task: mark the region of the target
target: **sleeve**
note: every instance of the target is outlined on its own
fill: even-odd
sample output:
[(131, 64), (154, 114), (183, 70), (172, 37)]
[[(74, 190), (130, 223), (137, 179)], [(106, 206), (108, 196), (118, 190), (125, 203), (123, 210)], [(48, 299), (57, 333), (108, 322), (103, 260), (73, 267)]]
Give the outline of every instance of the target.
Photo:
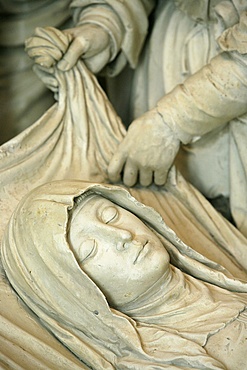
[(148, 31), (149, 22), (148, 18), (155, 4), (155, 0), (125, 0), (121, 1), (113, 0), (74, 0), (71, 4), (74, 16), (74, 20), (76, 24), (89, 23), (96, 23), (107, 29), (111, 37), (112, 43), (112, 60), (106, 71), (108, 75), (115, 75), (120, 72), (127, 63), (134, 69), (137, 65), (139, 56)]
[(244, 11), (241, 15), (238, 23), (224, 31), (219, 38), (218, 41), (221, 50), (220, 54), (213, 58), (209, 64), (204, 67), (198, 72), (187, 79), (182, 85), (178, 85), (172, 92), (161, 99), (158, 103), (158, 110), (164, 120), (177, 135), (182, 142), (186, 144), (192, 141), (194, 137), (201, 136), (234, 119), (247, 113), (247, 11)]

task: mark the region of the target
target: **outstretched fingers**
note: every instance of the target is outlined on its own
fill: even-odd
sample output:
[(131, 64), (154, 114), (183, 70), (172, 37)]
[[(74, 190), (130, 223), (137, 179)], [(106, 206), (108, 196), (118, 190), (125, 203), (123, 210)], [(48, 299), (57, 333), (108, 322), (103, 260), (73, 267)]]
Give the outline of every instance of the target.
[(141, 168), (139, 171), (139, 181), (142, 186), (146, 187), (152, 184), (153, 180), (153, 172), (151, 168)]
[(121, 152), (118, 152), (114, 154), (109, 164), (108, 169), (108, 176), (110, 181), (114, 183), (116, 183), (120, 181), (121, 179), (121, 174), (124, 167), (127, 155)]
[(166, 183), (169, 170), (169, 167), (168, 169), (164, 168), (161, 168), (157, 170), (154, 173), (154, 183), (158, 186), (162, 186), (166, 184), (164, 183)]
[(138, 179), (138, 168), (135, 162), (128, 158), (125, 164), (123, 171), (123, 181), (126, 186), (131, 187), (135, 185)]

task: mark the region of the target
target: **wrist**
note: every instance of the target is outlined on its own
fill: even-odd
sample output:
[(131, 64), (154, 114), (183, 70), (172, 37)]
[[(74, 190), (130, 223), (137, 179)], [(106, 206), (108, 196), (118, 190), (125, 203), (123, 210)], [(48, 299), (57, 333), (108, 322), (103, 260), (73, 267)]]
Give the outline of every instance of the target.
[(105, 5), (101, 5), (99, 6), (89, 7), (83, 10), (80, 14), (77, 24), (79, 26), (86, 24), (90, 24), (98, 26), (105, 30), (109, 34), (110, 38), (110, 49), (111, 53), (110, 62), (114, 59), (118, 53), (121, 47), (124, 34), (124, 30), (121, 21), (118, 16), (109, 6)]
[(188, 143), (188, 140), (191, 141), (191, 137), (189, 134), (189, 138), (187, 133), (180, 132), (177, 128), (174, 121), (171, 118), (173, 117), (168, 117), (168, 115), (164, 115), (159, 109), (159, 104), (156, 105), (155, 111), (158, 121), (159, 119), (160, 124), (165, 131), (166, 137), (172, 137), (173, 139), (183, 143)]
[(162, 118), (167, 127), (171, 128), (170, 129), (173, 133), (179, 140), (179, 141), (185, 145), (190, 144), (188, 143), (194, 142), (193, 141), (195, 137), (189, 132), (185, 130), (184, 130), (182, 126), (177, 123), (181, 121), (179, 105), (174, 103), (172, 94), (168, 94), (157, 103), (157, 108), (156, 106), (157, 111)]

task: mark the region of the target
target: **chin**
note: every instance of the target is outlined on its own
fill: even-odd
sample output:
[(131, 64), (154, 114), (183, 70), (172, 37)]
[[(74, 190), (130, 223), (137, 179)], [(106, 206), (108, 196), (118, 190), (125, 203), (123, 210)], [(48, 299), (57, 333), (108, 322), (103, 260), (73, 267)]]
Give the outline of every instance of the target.
[(161, 259), (161, 256), (157, 256), (152, 260), (150, 260), (146, 268), (142, 269), (145, 274), (144, 278), (143, 276), (142, 284), (147, 286), (147, 289), (153, 285), (164, 276), (168, 276), (170, 272), (170, 267), (169, 260), (164, 259)]

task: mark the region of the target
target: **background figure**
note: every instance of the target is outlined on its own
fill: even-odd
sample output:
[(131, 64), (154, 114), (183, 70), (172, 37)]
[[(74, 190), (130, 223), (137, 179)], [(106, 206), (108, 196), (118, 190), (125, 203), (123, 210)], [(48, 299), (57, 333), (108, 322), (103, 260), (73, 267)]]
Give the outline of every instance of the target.
[[(150, 185), (153, 181), (158, 185), (163, 185), (166, 181), (169, 169), (177, 157), (177, 165), (184, 176), (221, 210), (229, 220), (233, 214), (234, 221), (243, 233), (247, 234), (246, 153), (246, 101), (247, 97), (246, 80), (246, 41), (247, 7), (244, 2), (237, 0), (228, 1), (214, 0), (187, 1), (181, 0), (155, 1), (148, 0), (130, 1), (93, 1), (76, 0), (71, 3), (77, 28), (71, 30), (72, 42), (59, 67), (64, 70), (71, 68), (78, 58), (82, 55), (88, 67), (95, 72), (103, 72), (112, 76), (120, 73), (127, 64), (135, 70), (133, 81), (127, 78), (127, 87), (122, 88), (125, 98), (121, 95), (118, 82), (114, 93), (109, 95), (117, 108), (125, 102), (130, 110), (129, 119), (140, 117), (131, 123), (126, 136), (113, 157), (109, 167), (110, 181), (118, 182), (122, 174), (125, 185), (132, 186), (138, 181), (144, 186)], [(103, 41), (98, 49), (94, 47), (94, 35)], [(121, 75), (121, 87), (125, 81)], [(130, 86), (130, 89), (126, 99), (126, 90)], [(118, 112), (126, 111), (126, 106)], [(89, 31), (90, 26), (96, 33)], [(90, 34), (90, 38), (84, 36)]]
[[(132, 76), (124, 72), (115, 83), (108, 83), (108, 94), (126, 123), (151, 108), (150, 112), (133, 123), (127, 136), (110, 163), (109, 174), (112, 181), (118, 181), (123, 170), (123, 179), (126, 185), (131, 186), (138, 180), (145, 187), (153, 181), (158, 185), (164, 184), (171, 165), (177, 156), (177, 165), (185, 177), (231, 220), (231, 212), (239, 228), (246, 233), (246, 219), (247, 195), (245, 189), (246, 170), (245, 149), (246, 127), (246, 90), (245, 86), (246, 74), (246, 50), (244, 46), (246, 37), (246, 6), (239, 0), (227, 1), (214, 0), (210, 2), (203, 0), (197, 2), (177, 0), (163, 1), (146, 0), (128, 1), (93, 1), (77, 0), (71, 1), (76, 27), (64, 31), (72, 36), (72, 42), (58, 67), (64, 71), (70, 69), (82, 55), (87, 66), (95, 73), (105, 73), (110, 76), (118, 75), (126, 65), (136, 69), (132, 84)], [(26, 69), (24, 61), (20, 63), (20, 72), (16, 72), (15, 52), (20, 48), (3, 49), (3, 65), (12, 70), (10, 53), (14, 62), (15, 73), (3, 72), (3, 86), (8, 86), (6, 95), (6, 88), (2, 89), (4, 96), (2, 100), (2, 142), (23, 129), (50, 104), (45, 97), (43, 106), (38, 97), (43, 94), (37, 81), (37, 95), (29, 88), (35, 84), (31, 82), (32, 71)], [(24, 16), (26, 28), (34, 14), (54, 14), (50, 11), (56, 8), (56, 18), (61, 14), (60, 23), (68, 16), (68, 3), (44, 1), (41, 9), (41, 3), (11, 2), (7, 5), (1, 2), (1, 14), (9, 14), (2, 26), (8, 30), (8, 23), (17, 20), (21, 25), (21, 14), (29, 9), (28, 17)], [(48, 16), (35, 24), (55, 24)], [(28, 88), (23, 87), (22, 83), (28, 74)], [(16, 127), (18, 121), (18, 129), (10, 133), (10, 127)], [(11, 44), (19, 45), (17, 36)], [(151, 110), (163, 95), (156, 109)], [(183, 89), (177, 85), (184, 82)], [(11, 32), (4, 32), (5, 35), (11, 36)], [(19, 29), (11, 24), (11, 29)], [(4, 59), (5, 54), (8, 59), (8, 64)], [(22, 38), (21, 45), (28, 33)], [(11, 13), (20, 13), (11, 17)], [(8, 43), (3, 38), (3, 45)], [(61, 11), (57, 13), (58, 5)], [(5, 132), (8, 127), (9, 135)], [(32, 102), (30, 107), (28, 101)]]
[(0, 26), (0, 144), (2, 144), (22, 131), (31, 124), (44, 113), (47, 108), (53, 104), (54, 100), (52, 95), (32, 71), (32, 61), (29, 59), (24, 50), (24, 43), (26, 38), (30, 37), (36, 27), (52, 25), (59, 28), (68, 26), (68, 21), (70, 17), (69, 4), (70, 0), (42, 0), (38, 1), (28, 0), (0, 0), (0, 15), (1, 19)]
[[(33, 57), (37, 62), (54, 61), (53, 75), (59, 87), (57, 95), (58, 101), (37, 121), (17, 137), (1, 146), (0, 155), (0, 233), (1, 239), (12, 212), (21, 199), (36, 187), (53, 180), (74, 179), (97, 182), (109, 182), (107, 170), (110, 159), (126, 133), (123, 126), (94, 76), (88, 70), (80, 60), (73, 69), (64, 73), (55, 66), (72, 40), (59, 30), (53, 28), (39, 29), (32, 42), (28, 42)], [(164, 224), (159, 216), (156, 225), (161, 222), (166, 231), (170, 228), (171, 243), (186, 250), (180, 255), (184, 261), (185, 251), (191, 262), (192, 252), (196, 258), (190, 268), (202, 275), (201, 264), (207, 269), (212, 278), (211, 266), (216, 271), (216, 279), (224, 283), (226, 270), (239, 279), (246, 280), (247, 262), (246, 238), (231, 224), (219, 214), (193, 186), (184, 180), (174, 167), (164, 188), (153, 186), (148, 188), (138, 187), (130, 189), (132, 195), (140, 202), (157, 210), (163, 216)], [(6, 367), (71, 369), (86, 368), (72, 353), (40, 325), (40, 321), (35, 321), (32, 314), (22, 306), (7, 281), (0, 262), (0, 300), (5, 304), (0, 306), (0, 356)], [(73, 295), (70, 276), (74, 271), (66, 261), (63, 269), (58, 257), (67, 259), (68, 244), (65, 245), (65, 253), (61, 253), (61, 243), (65, 238), (65, 232), (61, 222), (50, 223), (44, 207), (46, 200), (39, 194), (39, 201), (32, 204), (41, 205), (39, 216), (51, 228), (56, 227), (56, 239), (51, 232), (45, 232), (44, 236), (55, 242), (59, 250), (51, 249), (54, 254), (54, 260), (47, 255), (47, 266), (55, 261), (57, 276), (61, 284), (67, 280), (68, 286), (66, 290)], [(96, 310), (100, 315), (95, 314), (95, 301), (89, 299), (92, 286), (85, 277), (90, 286), (84, 302), (94, 308), (86, 312), (96, 321), (95, 325), (87, 325), (87, 329), (98, 329), (98, 319), (104, 319), (98, 305)], [(73, 318), (71, 306), (67, 309), (61, 303), (62, 296), (55, 290), (56, 301), (49, 288), (51, 279), (44, 278), (49, 283), (48, 290), (41, 289), (46, 304), (51, 297), (54, 304), (65, 308), (67, 317)], [(56, 203), (49, 202), (50, 192), (46, 198), (53, 214), (54, 206), (60, 208), (59, 215), (67, 219), (67, 214), (61, 206), (61, 196), (56, 192)], [(23, 241), (14, 233), (22, 252), (28, 260), (30, 255), (25, 253), (25, 248), (29, 247), (29, 242)], [(26, 273), (34, 272), (36, 277), (47, 277), (42, 268), (28, 267)], [(71, 297), (66, 304), (79, 303), (80, 308), (82, 302), (79, 290), (75, 289), (77, 302)], [(102, 346), (106, 345), (110, 342), (103, 339), (107, 333), (105, 325), (102, 320)], [(58, 325), (58, 329), (64, 339), (69, 341), (72, 347), (71, 336), (61, 332), (62, 326)], [(119, 191), (112, 192), (113, 185), (108, 185), (112, 201), (115, 194), (119, 200)], [(64, 183), (60, 183), (62, 192), (73, 197)], [(42, 225), (34, 224), (38, 231), (36, 235), (39, 240), (41, 230), (46, 229)], [(126, 333), (126, 320), (118, 332), (121, 336)], [(120, 205), (125, 206), (132, 199), (128, 194)], [(85, 293), (85, 286), (75, 277), (75, 281)], [(112, 320), (115, 316), (111, 314), (108, 318), (112, 328), (116, 328)], [(31, 233), (21, 232), (23, 238), (31, 238)], [(146, 339), (153, 338), (149, 331), (144, 330)], [(173, 249), (173, 259), (178, 261), (178, 253)], [(32, 255), (36, 265), (42, 259), (41, 254), (37, 259)], [(177, 354), (178, 337), (174, 336), (175, 348)], [(122, 343), (116, 339), (113, 344), (113, 351), (118, 350), (114, 343)], [(43, 243), (40, 250), (46, 254), (49, 249), (43, 248)], [(16, 268), (23, 268), (23, 264), (14, 263)], [(69, 253), (73, 260), (72, 266), (76, 266), (73, 254)], [(83, 314), (77, 311), (79, 323)], [(143, 206), (137, 202), (136, 206), (144, 211)], [(28, 213), (30, 223), (32, 223), (32, 214)], [(64, 202), (65, 208), (69, 206), (68, 200)], [(26, 223), (19, 223), (30, 230)], [(172, 343), (165, 338), (165, 345)], [(85, 349), (79, 344), (79, 352)], [(13, 234), (9, 235), (11, 244)], [(96, 364), (95, 369), (102, 368)], [(51, 273), (56, 269), (49, 268)], [(90, 362), (93, 357), (89, 355)], [(99, 354), (97, 341), (96, 346)]]

